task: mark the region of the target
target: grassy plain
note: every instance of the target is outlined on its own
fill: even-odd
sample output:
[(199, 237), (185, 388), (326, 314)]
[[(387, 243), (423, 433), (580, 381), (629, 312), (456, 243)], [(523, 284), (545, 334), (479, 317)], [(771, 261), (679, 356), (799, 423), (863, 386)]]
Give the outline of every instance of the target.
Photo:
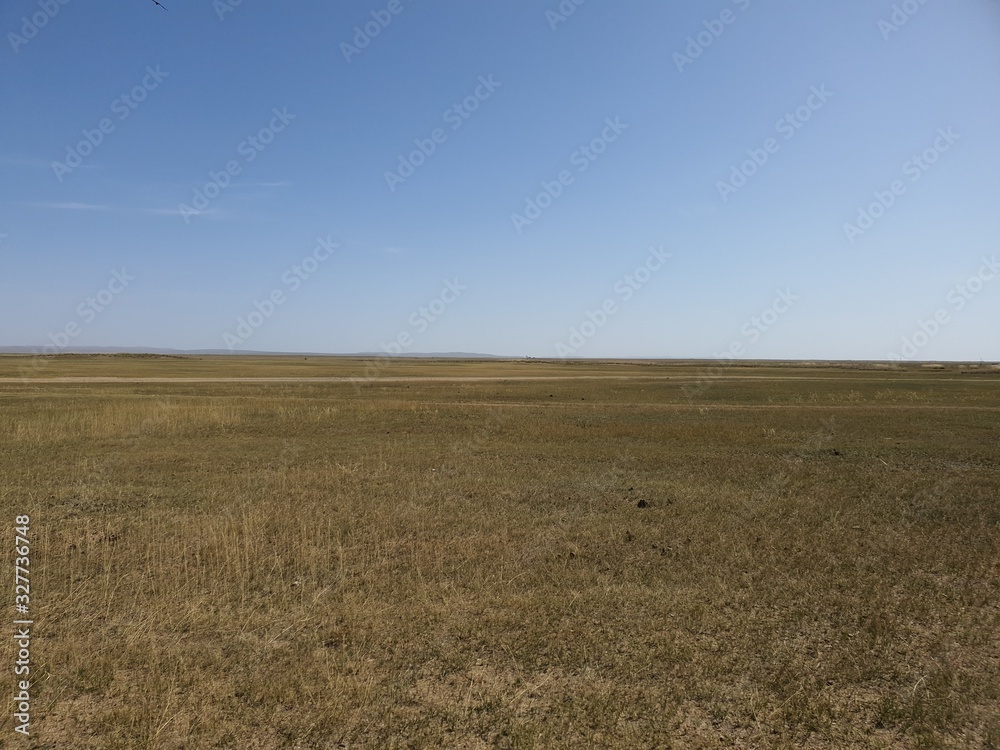
[[(0, 357), (0, 518), (6, 526), (8, 580), (12, 580), (14, 515), (30, 513), (33, 639), (32, 739), (15, 736), (9, 711), (0, 720), (0, 746), (41, 748), (875, 748), (1000, 748), (1000, 371), (988, 366), (902, 367), (758, 364), (721, 369), (690, 362), (394, 361), (386, 366), (335, 358), (151, 358), (63, 356), (54, 358)], [(313, 378), (307, 381), (215, 381), (211, 378)], [(2, 638), (0, 660), (13, 664), (12, 639)]]

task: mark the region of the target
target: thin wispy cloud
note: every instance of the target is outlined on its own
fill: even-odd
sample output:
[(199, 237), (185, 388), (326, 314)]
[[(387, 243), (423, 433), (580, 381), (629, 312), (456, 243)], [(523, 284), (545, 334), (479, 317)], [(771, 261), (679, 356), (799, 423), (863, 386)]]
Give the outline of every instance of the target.
[(25, 167), (34, 168), (50, 168), (52, 163), (41, 159), (28, 158), (10, 155), (0, 155), (0, 164), (7, 166)]
[(267, 188), (278, 188), (291, 186), (292, 182), (286, 181), (267, 182), (261, 181), (263, 182), (233, 182), (233, 187)]
[(105, 205), (93, 204), (78, 202), (49, 202), (41, 201), (37, 202), (23, 201), (16, 204), (33, 208), (53, 210), (94, 211), (105, 211), (114, 210), (114, 207)]
[(177, 216), (194, 215), (200, 217), (223, 218), (235, 218), (238, 212), (220, 210), (215, 208), (209, 208), (192, 214), (177, 208), (140, 208), (138, 209), (125, 209), (152, 215), (171, 216)]
[[(68, 201), (64, 202), (30, 201), (22, 201), (14, 203), (17, 205), (44, 210), (63, 211), (88, 211), (134, 213), (161, 216), (183, 216), (184, 212), (177, 208), (159, 208), (137, 207), (95, 204)], [(209, 208), (194, 214), (200, 217), (223, 219), (235, 218), (238, 214), (233, 211), (225, 211), (214, 208)]]
[[(43, 169), (48, 170), (52, 169), (52, 165), (55, 160), (49, 160), (32, 157), (25, 157), (17, 155), (0, 155), (0, 165), (14, 167), (19, 167), (33, 169)], [(96, 163), (82, 163), (75, 169), (82, 169), (103, 168), (103, 165)]]

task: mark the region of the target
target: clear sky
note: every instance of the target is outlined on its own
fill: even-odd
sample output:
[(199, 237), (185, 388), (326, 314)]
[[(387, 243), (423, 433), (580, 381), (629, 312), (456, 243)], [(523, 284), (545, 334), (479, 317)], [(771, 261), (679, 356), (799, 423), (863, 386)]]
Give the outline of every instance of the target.
[(126, 346), (346, 353), (396, 348), (406, 352), (465, 351), (519, 356), (811, 358), (1000, 360), (1000, 5), (994, 0), (873, 1), (729, 0), (682, 3), (647, 0), (360, 1), (162, 0), (166, 11), (147, 0), (6, 0), (0, 11), (0, 346)]

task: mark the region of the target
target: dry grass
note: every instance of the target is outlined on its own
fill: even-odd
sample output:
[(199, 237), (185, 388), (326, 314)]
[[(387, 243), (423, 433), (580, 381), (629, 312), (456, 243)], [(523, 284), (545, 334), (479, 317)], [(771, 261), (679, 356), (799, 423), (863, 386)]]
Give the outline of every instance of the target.
[[(41, 748), (425, 748), (998, 747), (1000, 737), (1000, 377), (989, 369), (742, 368), (736, 373), (822, 377), (826, 380), (714, 380), (692, 401), (682, 389), (704, 371), (695, 365), (405, 362), (383, 370), (390, 375), (638, 374), (662, 379), (477, 382), (113, 384), (0, 383), (0, 506), (11, 527), (17, 513), (31, 513), (35, 675), (33, 740), (17, 741), (8, 714), (0, 724), (0, 744)], [(347, 360), (134, 360), (80, 357), (51, 360), (36, 376), (361, 375), (365, 363)], [(17, 375), (18, 358), (0, 358), (0, 377)], [(9, 638), (0, 657), (11, 662)]]

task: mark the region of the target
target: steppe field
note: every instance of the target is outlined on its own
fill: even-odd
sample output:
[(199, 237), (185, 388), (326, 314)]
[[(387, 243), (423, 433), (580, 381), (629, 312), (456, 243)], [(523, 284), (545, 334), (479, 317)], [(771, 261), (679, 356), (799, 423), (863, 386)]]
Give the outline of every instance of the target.
[[(9, 709), (0, 718), (0, 745), (15, 748), (237, 748), (1000, 748), (1000, 368), (984, 365), (905, 365), (654, 362), (376, 360), (312, 357), (157, 357), (65, 355), (47, 358), (0, 356), (0, 499), (10, 632), (14, 629), (15, 517), (30, 515), (32, 731), (29, 739), (14, 734)], [(0, 654), (13, 696), (15, 647), (5, 636)]]

